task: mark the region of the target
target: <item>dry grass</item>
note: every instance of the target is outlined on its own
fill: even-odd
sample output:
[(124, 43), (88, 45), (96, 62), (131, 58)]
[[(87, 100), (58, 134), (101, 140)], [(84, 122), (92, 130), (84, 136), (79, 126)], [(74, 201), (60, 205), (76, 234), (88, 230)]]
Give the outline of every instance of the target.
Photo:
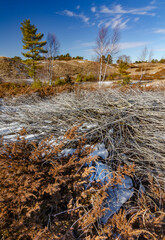
[[(27, 128), (28, 133), (35, 132), (42, 132), (48, 136), (53, 133), (57, 136), (62, 135), (64, 131), (73, 126), (85, 123), (95, 124), (94, 128), (85, 130), (85, 136), (89, 142), (95, 142), (99, 140), (103, 141), (107, 144), (110, 154), (108, 162), (114, 164), (119, 161), (123, 161), (127, 164), (135, 162), (139, 175), (145, 175), (146, 171), (152, 175), (164, 181), (165, 157), (165, 151), (164, 147), (165, 139), (165, 103), (164, 92), (144, 92), (129, 90), (125, 92), (114, 90), (85, 91), (77, 88), (75, 93), (71, 92), (67, 92), (60, 94), (55, 97), (46, 100), (35, 97), (31, 98), (23, 97), (7, 100), (4, 103), (4, 113), (6, 118), (11, 122), (17, 122)], [(5, 120), (1, 120), (3, 125)], [(5, 103), (8, 106), (5, 109)]]
[[(6, 239), (11, 240), (18, 239), (22, 240), (69, 239), (92, 240), (99, 239), (145, 240), (149, 239), (158, 240), (162, 240), (164, 236), (164, 213), (165, 195), (159, 184), (159, 178), (154, 178), (146, 172), (144, 177), (141, 173), (141, 182), (145, 181), (144, 187), (146, 188), (145, 192), (141, 192), (137, 178), (136, 165), (125, 165), (123, 160), (117, 161), (113, 167), (113, 176), (108, 184), (103, 185), (93, 182), (87, 190), (84, 185), (92, 170), (84, 164), (93, 161), (97, 161), (97, 158), (89, 157), (91, 151), (90, 147), (82, 152), (82, 150), (86, 141), (78, 131), (77, 126), (66, 133), (66, 137), (77, 143), (77, 149), (74, 155), (66, 157), (61, 155), (61, 151), (67, 144), (66, 139), (53, 147), (47, 143), (52, 139), (44, 139), (38, 146), (32, 142), (30, 143), (24, 140), (17, 139), (17, 143), (13, 143), (0, 146), (1, 171), (0, 174), (0, 235), (1, 239)], [(117, 213), (104, 225), (99, 222), (99, 218), (104, 215), (105, 210), (101, 207), (106, 197), (106, 190), (109, 186), (114, 187), (119, 183), (125, 174), (130, 176), (135, 180), (134, 189), (134, 194), (128, 203)], [(74, 137), (78, 137), (77, 141)]]
[(37, 88), (27, 84), (23, 83), (22, 84), (9, 82), (7, 83), (1, 83), (0, 86), (0, 98), (2, 98), (7, 97), (7, 98), (24, 95), (28, 96), (33, 94), (35, 93), (40, 97), (47, 97), (56, 95), (64, 91), (71, 91), (75, 88), (71, 85), (69, 85), (67, 84), (63, 86), (54, 86), (42, 85)]

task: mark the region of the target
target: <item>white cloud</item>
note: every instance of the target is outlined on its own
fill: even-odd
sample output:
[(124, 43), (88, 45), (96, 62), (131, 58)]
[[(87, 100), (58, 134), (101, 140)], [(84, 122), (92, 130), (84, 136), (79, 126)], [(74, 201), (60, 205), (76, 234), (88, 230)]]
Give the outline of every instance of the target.
[(115, 5), (111, 8), (109, 8), (104, 5), (101, 8), (100, 12), (106, 14), (125, 14), (142, 15), (150, 15), (154, 16), (156, 14), (152, 13), (150, 13), (148, 12), (156, 8), (155, 6), (151, 6), (151, 5), (141, 8), (124, 9), (120, 4), (116, 5)]
[(154, 32), (156, 33), (160, 33), (165, 34), (165, 29), (158, 29)]
[(77, 14), (72, 11), (66, 10), (63, 11), (58, 14), (60, 14), (71, 17), (75, 17), (80, 19), (85, 23), (89, 23), (90, 18), (84, 15), (83, 13)]
[(87, 52), (89, 48), (93, 47), (94, 48), (96, 43), (95, 42), (95, 41), (86, 42), (82, 42), (80, 39), (79, 41), (75, 41), (75, 42), (74, 46), (70, 48), (71, 50), (76, 49), (83, 50), (87, 50)]
[(66, 10), (64, 10), (63, 12), (63, 16), (64, 15), (72, 17), (76, 15), (71, 11), (67, 10)]
[(159, 52), (164, 52), (165, 50), (165, 48), (161, 48), (159, 49), (154, 49), (154, 51)]
[(80, 44), (80, 47), (94, 47), (95, 46), (95, 42), (93, 41), (91, 42), (85, 42)]
[(76, 10), (80, 9), (80, 5), (77, 5), (76, 9), (78, 9)]
[(154, 0), (149, 3), (152, 5), (156, 3), (156, 0)]
[(126, 49), (135, 48), (142, 46), (145, 46), (151, 42), (123, 42), (125, 43), (120, 43), (119, 46), (120, 49), (122, 50)]
[[(104, 25), (104, 21), (102, 20), (100, 20), (99, 24), (98, 22), (98, 27), (100, 27), (103, 23)], [(107, 25), (107, 27), (108, 27), (108, 26)]]
[(80, 14), (76, 16), (83, 20), (83, 22), (88, 23), (90, 19), (91, 18), (87, 17), (83, 14)]
[(96, 11), (96, 7), (92, 7), (91, 10), (94, 14)]
[[(122, 19), (121, 15), (118, 15), (109, 21), (105, 23), (105, 27), (107, 27), (111, 26), (112, 29), (115, 29), (118, 25), (121, 30), (122, 28), (122, 30), (127, 28), (127, 24), (130, 20), (131, 19), (127, 19), (123, 21), (123, 17)], [(102, 24), (105, 22), (99, 22)]]
[(140, 21), (138, 20), (141, 18), (137, 17), (135, 19), (134, 17), (134, 22)]

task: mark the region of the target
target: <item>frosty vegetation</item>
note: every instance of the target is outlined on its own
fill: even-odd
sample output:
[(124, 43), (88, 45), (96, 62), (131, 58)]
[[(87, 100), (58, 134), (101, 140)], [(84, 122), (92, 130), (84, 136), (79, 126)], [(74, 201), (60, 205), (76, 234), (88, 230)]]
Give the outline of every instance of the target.
[(61, 136), (70, 128), (81, 124), (81, 130), (87, 138), (89, 142), (100, 140), (106, 144), (110, 153), (109, 157), (118, 161), (135, 162), (139, 165), (140, 171), (151, 170), (157, 175), (159, 172), (163, 174), (164, 162), (165, 120), (165, 106), (164, 93), (150, 92), (138, 92), (133, 91), (128, 94), (120, 93), (118, 91), (110, 90), (104, 91), (100, 90), (95, 92), (81, 91), (78, 93), (63, 93), (55, 97), (48, 99), (41, 99), (34, 95), (30, 97), (26, 98), (26, 96), (1, 101), (1, 107), (0, 134), (4, 136), (4, 141), (13, 140), (17, 137), (16, 133), (22, 128), (25, 127), (29, 135), (25, 135), (25, 139), (41, 139), (45, 136), (47, 137), (53, 134), (57, 137)]
[[(62, 93), (54, 97), (44, 99), (34, 95), (1, 100), (1, 123), (0, 133), (3, 137), (1, 145), (1, 154), (3, 170), (0, 181), (3, 182), (2, 203), (11, 209), (10, 214), (5, 207), (2, 213), (2, 221), (6, 232), (1, 231), (1, 235), (18, 237), (18, 232), (23, 239), (27, 233), (30, 239), (51, 239), (66, 239), (68, 235), (71, 239), (162, 239), (163, 234), (163, 220), (165, 170), (165, 103), (164, 92), (141, 92), (132, 90), (128, 93), (122, 93), (116, 90), (100, 90), (91, 92), (83, 90), (67, 93)], [(19, 202), (20, 206), (14, 218), (12, 218), (15, 206)], [(8, 185), (14, 176), (18, 181), (14, 182), (12, 190)], [(28, 222), (32, 224), (32, 228), (29, 234)], [(18, 231), (13, 230), (13, 224), (18, 227)], [(21, 192), (25, 185), (28, 192)], [(9, 181), (4, 181), (7, 173), (9, 177)], [(19, 201), (19, 195), (23, 194), (23, 200)], [(18, 139), (20, 129), (23, 135)], [(9, 196), (5, 195), (9, 188), (10, 192)], [(7, 227), (7, 220), (12, 223)], [(11, 160), (15, 162), (16, 170)], [(21, 187), (16, 186), (20, 181)], [(32, 189), (31, 185), (37, 184)], [(29, 142), (32, 138), (35, 142)]]

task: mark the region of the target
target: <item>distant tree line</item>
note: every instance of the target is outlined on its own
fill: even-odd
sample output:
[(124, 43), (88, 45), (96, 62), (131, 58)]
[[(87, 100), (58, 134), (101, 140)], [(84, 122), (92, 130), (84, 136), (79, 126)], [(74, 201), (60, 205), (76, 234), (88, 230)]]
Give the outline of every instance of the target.
[[(159, 60), (157, 59), (153, 59), (152, 58), (151, 63), (165, 63), (165, 59), (163, 58)], [(147, 61), (136, 61), (134, 62), (138, 64), (139, 63), (147, 63), (149, 61), (145, 60)]]
[(67, 60), (65, 61), (77, 59), (83, 60), (83, 57), (79, 56), (73, 57), (72, 58), (68, 52), (67, 54), (63, 55), (64, 54), (58, 55), (53, 59), (63, 60)]

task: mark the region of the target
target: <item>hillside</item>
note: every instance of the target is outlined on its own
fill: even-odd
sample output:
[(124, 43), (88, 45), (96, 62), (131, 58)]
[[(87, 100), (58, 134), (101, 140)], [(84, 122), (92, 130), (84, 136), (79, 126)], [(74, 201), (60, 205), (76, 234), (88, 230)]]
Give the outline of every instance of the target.
[[(53, 77), (54, 81), (57, 77), (66, 77), (68, 74), (74, 81), (78, 74), (85, 76), (92, 74), (97, 81), (99, 73), (99, 63), (97, 62), (85, 60), (72, 60), (68, 61), (60, 60), (55, 60), (53, 63)], [(127, 72), (131, 78), (131, 80), (140, 80), (141, 71), (143, 68), (143, 80), (165, 80), (165, 64), (161, 63), (133, 63), (128, 66)], [(0, 57), (0, 80), (3, 81), (25, 80), (29, 79), (28, 72), (25, 63), (11, 58), (4, 57)], [(119, 68), (118, 64), (112, 64), (108, 66), (106, 76), (106, 80), (116, 80), (121, 79), (119, 72)], [(37, 66), (37, 70), (38, 78), (43, 81), (47, 81), (48, 76), (47, 69), (47, 61), (40, 61)], [(102, 68), (105, 69), (105, 63)]]
[(27, 72), (25, 64), (21, 63), (21, 61), (17, 61), (13, 59), (5, 57), (0, 57), (0, 80), (4, 80), (21, 79), (27, 79), (28, 77), (28, 72)]

